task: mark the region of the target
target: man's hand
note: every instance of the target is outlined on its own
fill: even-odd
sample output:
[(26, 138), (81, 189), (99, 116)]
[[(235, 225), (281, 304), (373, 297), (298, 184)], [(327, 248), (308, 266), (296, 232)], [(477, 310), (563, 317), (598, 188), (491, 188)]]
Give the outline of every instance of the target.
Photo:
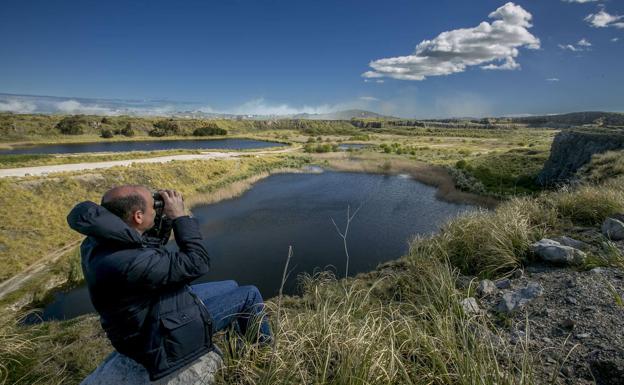
[(164, 205), (163, 212), (166, 216), (172, 220), (185, 215), (184, 203), (182, 196), (179, 192), (172, 190), (159, 190), (159, 192), (162, 197), (164, 201)]

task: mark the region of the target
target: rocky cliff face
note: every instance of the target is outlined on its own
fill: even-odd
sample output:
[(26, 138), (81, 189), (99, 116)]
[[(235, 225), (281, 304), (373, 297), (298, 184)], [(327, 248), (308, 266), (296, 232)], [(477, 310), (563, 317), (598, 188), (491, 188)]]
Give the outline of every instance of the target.
[(564, 131), (559, 133), (555, 138), (552, 145), (550, 156), (543, 169), (538, 176), (538, 182), (542, 185), (554, 185), (569, 182), (574, 176), (577, 170), (591, 160), (592, 155), (605, 152), (624, 148), (624, 130), (604, 130), (602, 131)]

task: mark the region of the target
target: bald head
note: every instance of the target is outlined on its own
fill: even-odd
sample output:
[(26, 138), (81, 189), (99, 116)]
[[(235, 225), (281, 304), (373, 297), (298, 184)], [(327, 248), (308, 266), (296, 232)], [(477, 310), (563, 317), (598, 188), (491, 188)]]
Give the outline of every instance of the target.
[(112, 188), (103, 195), (101, 205), (109, 211), (116, 215), (129, 225), (141, 233), (153, 225), (153, 198), (150, 192), (146, 187), (139, 185), (123, 185)]

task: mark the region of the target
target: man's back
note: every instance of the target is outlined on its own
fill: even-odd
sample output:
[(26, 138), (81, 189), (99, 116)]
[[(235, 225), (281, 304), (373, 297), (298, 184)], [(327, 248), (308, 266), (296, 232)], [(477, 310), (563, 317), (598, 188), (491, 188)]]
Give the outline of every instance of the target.
[(149, 242), (117, 216), (93, 202), (84, 202), (77, 205), (68, 216), (68, 222), (73, 229), (87, 236), (81, 247), (82, 265), (92, 301), (101, 318), (102, 325), (113, 345), (117, 350), (136, 360), (148, 369), (153, 380), (165, 376), (190, 362), (211, 349), (211, 319), (201, 301), (188, 289), (187, 284), (208, 271), (209, 265), (208, 255), (203, 245), (196, 221), (186, 215), (173, 220), (173, 229), (180, 251), (173, 252)]

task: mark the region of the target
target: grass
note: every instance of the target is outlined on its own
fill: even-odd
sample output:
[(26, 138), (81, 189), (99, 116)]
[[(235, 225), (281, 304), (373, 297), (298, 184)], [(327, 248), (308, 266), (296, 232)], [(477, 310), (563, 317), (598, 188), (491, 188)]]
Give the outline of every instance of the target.
[(228, 384), (291, 384), (295, 383), (330, 384), (531, 384), (532, 373), (524, 363), (528, 357), (521, 347), (511, 347), (491, 331), (487, 321), (482, 316), (470, 317), (463, 313), (459, 303), (463, 296), (455, 287), (456, 271), (446, 262), (416, 253), (402, 259), (402, 271), (384, 272), (377, 271), (374, 278), (358, 278), (338, 282), (331, 274), (322, 273), (313, 277), (304, 276), (302, 280), (303, 294), (301, 298), (288, 298), (281, 313), (275, 307), (275, 303), (270, 302), (271, 314), (282, 314), (279, 320), (273, 320), (273, 328), (276, 338), (276, 350), (248, 348), (241, 353), (226, 357), (225, 366), (217, 383)]

